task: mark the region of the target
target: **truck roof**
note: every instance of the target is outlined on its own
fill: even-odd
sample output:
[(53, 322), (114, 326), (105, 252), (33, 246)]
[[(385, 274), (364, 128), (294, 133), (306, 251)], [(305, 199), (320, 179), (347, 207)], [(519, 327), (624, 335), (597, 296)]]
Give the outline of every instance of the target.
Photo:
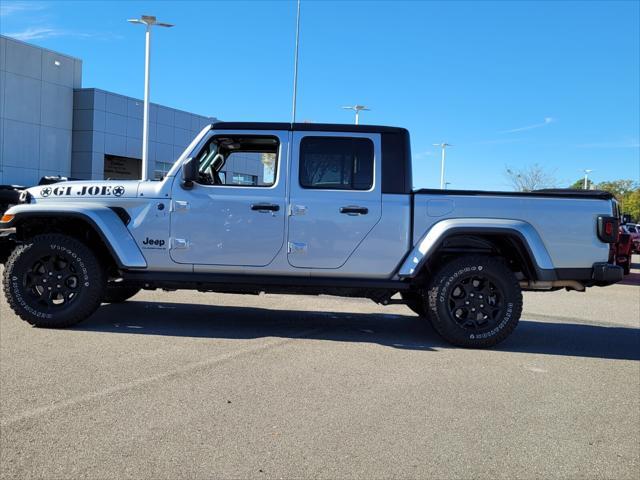
[(408, 130), (403, 128), (386, 126), (343, 124), (308, 123), (247, 122), (216, 122), (210, 125), (213, 131), (235, 130), (240, 131), (244, 130), (287, 131), (336, 132), (371, 133), (381, 134), (382, 164), (382, 192), (392, 194), (410, 194), (412, 189), (412, 172), (410, 138)]
[(409, 132), (406, 129), (397, 127), (370, 125), (338, 124), (316, 123), (297, 123), (275, 122), (216, 122), (212, 124), (212, 129), (219, 130), (280, 130), (305, 131), (353, 132), (368, 133), (399, 133), (404, 134)]

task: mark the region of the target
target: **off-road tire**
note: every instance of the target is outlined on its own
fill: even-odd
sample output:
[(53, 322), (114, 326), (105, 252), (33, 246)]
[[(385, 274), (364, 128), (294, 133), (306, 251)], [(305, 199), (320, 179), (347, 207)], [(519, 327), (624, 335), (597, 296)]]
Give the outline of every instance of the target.
[(85, 244), (71, 237), (59, 234), (37, 235), (14, 249), (5, 266), (3, 278), (3, 290), (9, 306), (23, 320), (37, 327), (60, 328), (71, 326), (85, 319), (95, 312), (103, 298), (106, 282), (103, 270), (96, 256)]
[(426, 307), (424, 298), (418, 293), (412, 292), (401, 292), (401, 296), (404, 301), (406, 306), (420, 317), (423, 318), (427, 318), (428, 312)]
[(136, 286), (112, 284), (107, 284), (105, 295), (102, 301), (104, 303), (108, 303), (112, 304), (117, 303), (122, 303), (126, 301), (138, 293), (142, 289)]
[(435, 330), (446, 340), (456, 346), (475, 348), (484, 348), (494, 346), (506, 339), (516, 329), (522, 310), (522, 293), (518, 282), (514, 274), (503, 260), (499, 258), (479, 255), (470, 255), (457, 258), (443, 265), (432, 278), (428, 290), (428, 308), (430, 320)]

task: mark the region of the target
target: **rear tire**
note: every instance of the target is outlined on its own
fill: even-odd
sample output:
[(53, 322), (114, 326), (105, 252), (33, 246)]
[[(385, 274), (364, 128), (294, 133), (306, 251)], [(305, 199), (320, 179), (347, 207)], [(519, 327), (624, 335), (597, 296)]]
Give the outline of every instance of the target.
[(449, 342), (457, 346), (475, 348), (484, 348), (494, 346), (508, 337), (517, 326), (522, 310), (522, 293), (515, 275), (502, 259), (486, 256), (474, 255), (457, 258), (444, 265), (432, 278), (428, 292), (428, 306), (431, 322), (436, 331)]
[(87, 246), (74, 238), (58, 234), (37, 235), (14, 249), (5, 266), (3, 278), (3, 289), (9, 305), (20, 318), (36, 327), (60, 328), (70, 326), (85, 319), (95, 312), (99, 305), (105, 289), (105, 279), (102, 267), (93, 253)]
[(121, 286), (117, 284), (108, 284), (106, 288), (105, 296), (102, 303), (122, 303), (126, 301), (138, 293), (142, 288), (135, 286), (129, 286), (125, 285)]

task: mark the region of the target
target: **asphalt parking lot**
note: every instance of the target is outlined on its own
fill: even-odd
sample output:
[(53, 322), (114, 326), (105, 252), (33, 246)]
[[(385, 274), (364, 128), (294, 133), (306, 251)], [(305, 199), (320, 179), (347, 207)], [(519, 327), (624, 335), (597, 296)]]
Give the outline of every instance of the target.
[(637, 479), (640, 468), (640, 270), (636, 270), (625, 284), (581, 293), (526, 293), (524, 318), (513, 336), (495, 350), (479, 351), (451, 348), (404, 306), (380, 307), (369, 301), (320, 297), (218, 295), (192, 292), (142, 292), (123, 305), (105, 305), (89, 320), (70, 330), (36, 330), (15, 317), (2, 297), (0, 307), (0, 478), (168, 478), (586, 478)]

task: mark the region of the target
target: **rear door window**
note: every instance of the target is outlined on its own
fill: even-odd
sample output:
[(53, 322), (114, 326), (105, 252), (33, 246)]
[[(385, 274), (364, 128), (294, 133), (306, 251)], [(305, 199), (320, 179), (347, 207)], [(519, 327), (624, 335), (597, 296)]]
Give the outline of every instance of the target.
[(367, 190), (372, 189), (374, 178), (374, 148), (373, 143), (370, 139), (364, 138), (336, 137), (314, 137), (310, 136), (303, 138), (300, 144), (300, 159), (299, 180), (301, 187), (311, 189)]

